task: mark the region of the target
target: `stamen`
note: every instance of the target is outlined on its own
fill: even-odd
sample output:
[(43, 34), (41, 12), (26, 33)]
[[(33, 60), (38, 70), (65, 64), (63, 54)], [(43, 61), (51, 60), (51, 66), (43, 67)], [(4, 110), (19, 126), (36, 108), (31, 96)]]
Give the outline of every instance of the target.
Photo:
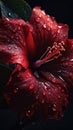
[(63, 42), (59, 43), (54, 42), (54, 43), (52, 47), (53, 48), (49, 47), (47, 49), (42, 56), (41, 56), (39, 60), (37, 60), (34, 64), (35, 67), (40, 67), (41, 65), (56, 59), (58, 59), (58, 57), (62, 56), (62, 55), (61, 51), (65, 51), (64, 45), (66, 44), (62, 41)]
[(51, 47), (48, 47), (46, 51), (44, 53), (40, 58), (40, 60), (44, 58), (47, 53), (50, 52)]

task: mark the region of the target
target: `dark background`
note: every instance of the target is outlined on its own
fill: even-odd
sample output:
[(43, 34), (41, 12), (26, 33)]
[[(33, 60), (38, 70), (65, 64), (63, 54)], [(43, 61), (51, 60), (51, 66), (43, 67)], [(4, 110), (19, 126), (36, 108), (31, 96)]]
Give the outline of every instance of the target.
[[(62, 1), (46, 0), (26, 0), (30, 5), (33, 9), (34, 6), (41, 6), (46, 12), (47, 13), (50, 15), (54, 16), (55, 18), (58, 22), (62, 22), (68, 24), (70, 28), (69, 33), (69, 38), (72, 38), (73, 36), (73, 5), (71, 1)], [(64, 130), (68, 129), (69, 130), (73, 130), (73, 105), (71, 104), (70, 104), (65, 113), (64, 117), (61, 119), (57, 121), (53, 120), (49, 120), (42, 123), (37, 122), (36, 124), (35, 122), (31, 123), (30, 121), (24, 120), (23, 130), (32, 130), (30, 129), (35, 130)], [(19, 122), (17, 115), (11, 111), (11, 110), (7, 108), (7, 109), (0, 108), (0, 130), (20, 130), (22, 126), (22, 124), (20, 127)]]

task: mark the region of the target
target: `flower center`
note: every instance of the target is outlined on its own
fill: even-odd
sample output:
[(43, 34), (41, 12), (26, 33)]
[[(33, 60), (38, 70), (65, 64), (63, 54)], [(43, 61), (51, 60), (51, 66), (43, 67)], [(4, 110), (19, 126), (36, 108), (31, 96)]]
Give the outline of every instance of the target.
[(38, 68), (39, 67), (44, 64), (56, 59), (58, 59), (58, 57), (62, 56), (62, 51), (65, 51), (64, 45), (66, 44), (62, 41), (61, 43), (56, 43), (55, 41), (52, 47), (48, 47), (41, 57), (39, 57), (41, 58), (34, 63), (34, 67)]

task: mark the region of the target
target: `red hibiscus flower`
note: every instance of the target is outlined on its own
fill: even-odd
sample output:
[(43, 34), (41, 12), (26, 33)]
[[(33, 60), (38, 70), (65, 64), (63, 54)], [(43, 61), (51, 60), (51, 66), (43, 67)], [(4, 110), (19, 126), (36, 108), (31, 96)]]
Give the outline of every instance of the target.
[(72, 39), (68, 39), (68, 26), (65, 24), (57, 23), (54, 18), (48, 15), (38, 7), (37, 7), (32, 10), (32, 13), (29, 22), (26, 22), (20, 19), (16, 19), (10, 20), (6, 18), (4, 18), (0, 19), (0, 61), (7, 64), (16, 64), (16, 66), (11, 75), (8, 82), (5, 86), (3, 90), (4, 95), (6, 100), (10, 107), (14, 110), (22, 117), (34, 118), (39, 119), (43, 119), (50, 118), (57, 119), (64, 115), (63, 114), (63, 113), (68, 104), (70, 97), (73, 85), (73, 41)]

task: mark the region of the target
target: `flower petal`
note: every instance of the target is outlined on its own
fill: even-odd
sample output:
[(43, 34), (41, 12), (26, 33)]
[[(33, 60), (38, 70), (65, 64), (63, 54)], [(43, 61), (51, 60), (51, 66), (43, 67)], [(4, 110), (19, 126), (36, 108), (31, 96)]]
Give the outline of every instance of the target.
[[(19, 65), (17, 65), (17, 66), (13, 72), (11, 76), (9, 81), (6, 86), (5, 86), (3, 91), (6, 99), (11, 108), (17, 112), (20, 116), (29, 118), (31, 117), (37, 119), (43, 120), (44, 119), (50, 118), (57, 119), (63, 115), (63, 112), (66, 107), (68, 103), (68, 97), (67, 88), (66, 84), (62, 80), (51, 77), (51, 74), (49, 74), (52, 80), (48, 79), (44, 80), (46, 79), (37, 78), (34, 75), (31, 71), (32, 70), (26, 70), (26, 71)], [(46, 72), (45, 75), (46, 77)]]
[(30, 29), (29, 25), (22, 20), (10, 20), (6, 18), (2, 18), (4, 19), (0, 19), (0, 62), (3, 62), (8, 64), (11, 63), (18, 63), (22, 64), (25, 68), (27, 68), (29, 64), (28, 57), (27, 48), (25, 36), (26, 31), (28, 35), (29, 30), (28, 32), (28, 28)]
[(54, 43), (52, 42), (58, 42), (58, 43), (62, 41), (66, 42), (66, 41), (68, 37), (68, 32), (69, 28), (68, 30), (68, 25), (64, 24), (60, 24), (59, 22), (59, 24), (55, 21), (54, 17), (52, 17), (48, 15), (46, 15), (44, 11), (42, 11), (39, 7), (35, 7), (32, 11), (32, 13), (30, 19), (30, 23), (33, 27), (34, 29), (33, 36), (35, 40), (37, 48), (40, 47), (40, 48), (42, 47), (43, 49), (43, 45), (45, 48), (47, 44), (50, 45)]
[(58, 73), (58, 75), (62, 76), (62, 77), (66, 82), (68, 85), (68, 87), (71, 93), (73, 93), (73, 39), (68, 39), (66, 45), (66, 50), (64, 55), (61, 59), (60, 64), (58, 69), (60, 70)]

